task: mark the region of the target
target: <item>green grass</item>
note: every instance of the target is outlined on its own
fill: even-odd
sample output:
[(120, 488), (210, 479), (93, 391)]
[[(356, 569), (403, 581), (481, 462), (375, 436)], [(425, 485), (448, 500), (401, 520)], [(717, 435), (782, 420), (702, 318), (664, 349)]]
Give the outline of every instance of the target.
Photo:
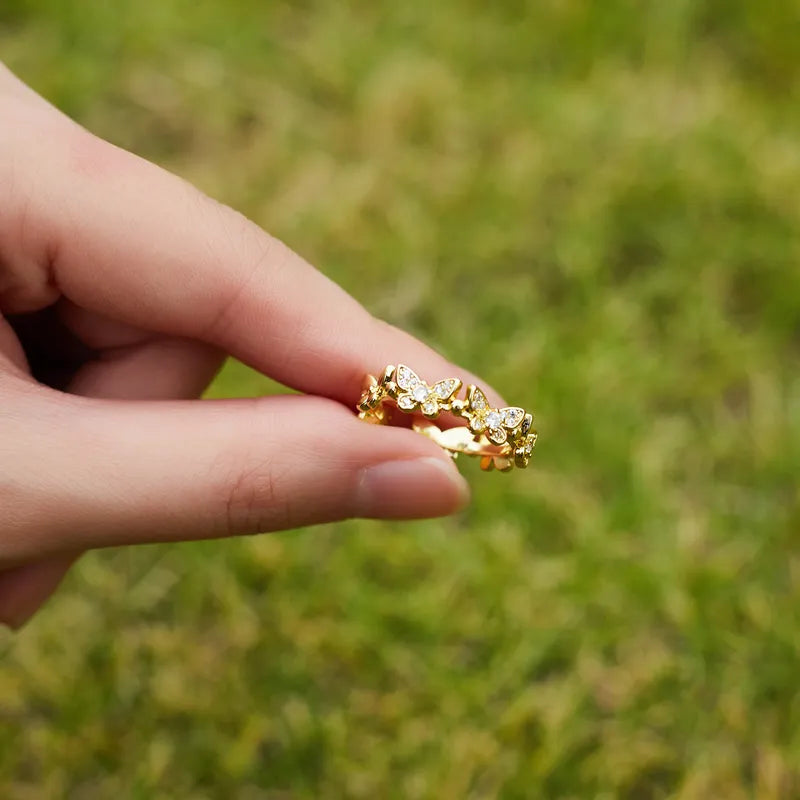
[[(407, 525), (355, 522), (251, 539), (101, 552), (85, 558), (50, 606), (19, 636), (0, 639), (0, 773), (7, 798), (431, 798), (762, 799), (800, 797), (800, 124), (797, 4), (790, 2), (467, 2), (341, 2), (4, 0), (0, 12), (0, 54), (23, 78), (92, 130), (182, 174), (284, 239), (380, 315), (412, 330), (537, 412), (540, 442), (532, 469), (508, 475), (473, 475), (475, 503), (456, 519)], [(274, 390), (262, 377), (231, 364), (212, 389), (217, 397)]]

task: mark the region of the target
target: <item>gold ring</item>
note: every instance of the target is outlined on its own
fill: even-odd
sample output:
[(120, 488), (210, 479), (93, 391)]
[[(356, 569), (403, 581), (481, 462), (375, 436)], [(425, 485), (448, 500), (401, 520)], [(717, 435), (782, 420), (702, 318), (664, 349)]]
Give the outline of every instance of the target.
[[(533, 416), (520, 407), (493, 408), (482, 389), (474, 385), (468, 385), (465, 399), (459, 399), (458, 394), (463, 384), (459, 378), (444, 378), (430, 384), (423, 380), (407, 365), (387, 366), (379, 379), (370, 374), (365, 377), (363, 391), (357, 407), (360, 419), (377, 424), (389, 424), (395, 410), (417, 416), (412, 429), (429, 437), (455, 459), (460, 453), (480, 458), (481, 469), (507, 471), (514, 467), (523, 468), (527, 467), (537, 440), (537, 432), (532, 428)], [(431, 422), (443, 412), (448, 412), (467, 421), (467, 426), (454, 427), (443, 430)]]

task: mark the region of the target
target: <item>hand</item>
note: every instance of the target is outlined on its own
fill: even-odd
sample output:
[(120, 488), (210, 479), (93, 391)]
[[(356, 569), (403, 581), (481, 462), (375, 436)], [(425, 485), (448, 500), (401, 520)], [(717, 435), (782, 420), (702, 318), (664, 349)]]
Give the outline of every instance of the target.
[[(351, 517), (406, 518), (442, 515), (458, 509), (467, 499), (466, 484), (438, 446), (411, 431), (363, 424), (352, 413), (364, 374), (402, 360), (432, 379), (449, 375), (471, 379), (414, 338), (372, 317), (357, 302), (281, 243), (232, 210), (214, 202), (178, 178), (95, 137), (55, 110), (0, 65), (0, 484), (0, 621), (18, 627), (43, 603), (80, 552), (95, 547), (270, 531)], [(196, 401), (227, 353), (305, 394), (248, 400)]]

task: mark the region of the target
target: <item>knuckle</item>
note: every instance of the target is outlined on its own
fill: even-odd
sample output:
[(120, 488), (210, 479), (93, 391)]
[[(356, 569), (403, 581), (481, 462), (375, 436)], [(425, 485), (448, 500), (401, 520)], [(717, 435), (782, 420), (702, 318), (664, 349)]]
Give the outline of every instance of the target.
[(214, 262), (227, 264), (230, 268), (220, 274), (221, 285), (205, 326), (205, 336), (216, 341), (224, 340), (232, 329), (239, 323), (243, 306), (249, 293), (257, 286), (259, 296), (266, 296), (263, 287), (269, 278), (269, 272), (286, 257), (284, 245), (238, 212), (211, 199), (206, 198), (223, 218), (221, 226), (213, 226), (214, 230), (223, 232), (222, 239), (209, 242), (208, 250)]
[(268, 526), (277, 524), (280, 506), (273, 475), (269, 462), (262, 465), (250, 466), (235, 472), (223, 496), (225, 511), (224, 515), (225, 533), (229, 535), (260, 532)]
[[(218, 500), (222, 510), (220, 516), (223, 535), (232, 535), (263, 532), (291, 527), (294, 514), (284, 478), (285, 474), (274, 453), (264, 453), (262, 442), (265, 437), (253, 437), (255, 444), (231, 456), (228, 468), (222, 471), (224, 478), (220, 487)], [(263, 429), (263, 422), (257, 426), (250, 426), (251, 430)], [(254, 409), (261, 404), (256, 399), (253, 403)]]

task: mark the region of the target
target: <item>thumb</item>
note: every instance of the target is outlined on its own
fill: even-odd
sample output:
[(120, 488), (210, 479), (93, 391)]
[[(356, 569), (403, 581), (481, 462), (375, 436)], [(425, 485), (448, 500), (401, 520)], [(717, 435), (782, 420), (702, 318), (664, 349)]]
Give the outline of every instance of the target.
[(95, 401), (70, 397), (66, 414), (61, 407), (49, 442), (39, 433), (15, 461), (15, 484), (29, 487), (34, 496), (12, 498), (11, 526), (3, 534), (1, 559), (7, 564), (82, 548), (223, 536), (277, 530), (353, 517), (416, 518), (450, 514), (467, 502), (468, 488), (448, 456), (426, 438), (408, 430), (364, 424), (336, 402), (312, 396), (279, 396), (250, 400), (150, 402)]

